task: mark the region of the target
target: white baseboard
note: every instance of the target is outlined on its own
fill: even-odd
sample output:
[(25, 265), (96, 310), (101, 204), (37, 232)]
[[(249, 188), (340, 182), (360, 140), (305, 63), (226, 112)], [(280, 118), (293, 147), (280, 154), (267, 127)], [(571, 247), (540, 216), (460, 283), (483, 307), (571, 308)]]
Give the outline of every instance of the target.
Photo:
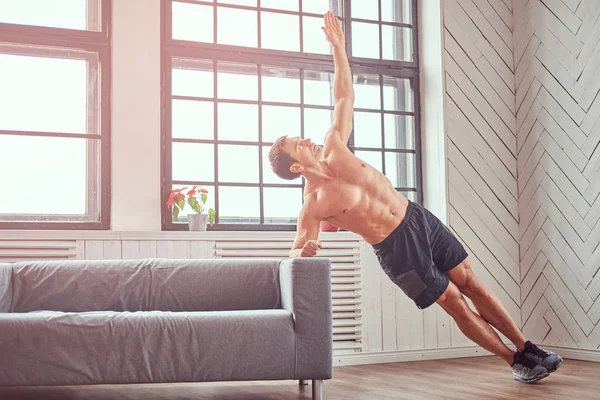
[(545, 349), (552, 351), (558, 354), (562, 357), (566, 359), (571, 359), (587, 361), (600, 362), (600, 349), (585, 349), (548, 345), (540, 345)]
[(334, 366), (345, 366), (369, 364), (389, 363), (413, 361), (469, 357), (482, 356), (491, 356), (493, 354), (478, 346), (464, 346), (460, 347), (434, 348), (428, 349), (408, 350), (388, 351), (348, 354), (334, 356), (333, 363)]
[[(333, 366), (345, 366), (388, 363), (455, 358), (460, 358), (482, 356), (492, 356), (494, 355), (478, 346), (463, 346), (461, 347), (453, 347), (410, 350), (386, 351), (362, 353), (345, 354), (333, 356)], [(571, 348), (558, 346), (544, 345), (542, 348), (555, 352), (565, 359), (571, 359), (596, 362), (600, 362), (600, 350)]]

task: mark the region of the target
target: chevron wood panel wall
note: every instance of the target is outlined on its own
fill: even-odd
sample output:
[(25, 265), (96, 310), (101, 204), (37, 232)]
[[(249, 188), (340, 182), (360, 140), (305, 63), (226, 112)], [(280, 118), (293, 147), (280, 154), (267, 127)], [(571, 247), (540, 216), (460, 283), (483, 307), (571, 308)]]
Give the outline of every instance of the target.
[[(474, 271), (499, 297), (517, 323), (521, 324), (521, 302), (519, 244), (520, 240), (517, 165), (517, 127), (515, 93), (515, 72), (513, 54), (513, 6), (511, 0), (443, 0), (444, 7), (445, 119), (447, 135), (449, 226), (463, 243), (469, 252)], [(461, 333), (454, 326), (452, 332)]]
[(538, 341), (572, 347), (595, 348), (600, 347), (600, 246), (600, 170), (600, 121), (600, 45), (600, 0), (514, 0), (513, 5), (514, 18), (513, 41), (514, 45), (518, 180), (519, 229), (521, 278), (522, 318), (526, 334)]

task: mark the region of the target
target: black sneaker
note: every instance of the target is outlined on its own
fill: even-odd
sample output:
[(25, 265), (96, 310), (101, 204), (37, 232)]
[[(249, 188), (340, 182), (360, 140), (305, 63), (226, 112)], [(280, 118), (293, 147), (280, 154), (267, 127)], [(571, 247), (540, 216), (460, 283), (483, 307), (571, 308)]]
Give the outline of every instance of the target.
[(524, 348), (523, 352), (527, 358), (545, 367), (549, 372), (553, 372), (557, 370), (559, 366), (563, 363), (563, 359), (555, 353), (541, 349), (529, 341), (527, 341)]
[(526, 383), (534, 383), (550, 375), (549, 374), (548, 370), (543, 366), (533, 361), (520, 351), (519, 351), (514, 354), (514, 360), (511, 366), (513, 372), (513, 376), (515, 380)]

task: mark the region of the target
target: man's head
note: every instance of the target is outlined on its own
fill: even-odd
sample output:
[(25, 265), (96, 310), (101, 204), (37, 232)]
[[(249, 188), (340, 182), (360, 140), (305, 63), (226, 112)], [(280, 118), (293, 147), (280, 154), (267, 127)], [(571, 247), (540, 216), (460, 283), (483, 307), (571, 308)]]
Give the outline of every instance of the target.
[(323, 150), (322, 147), (316, 145), (309, 139), (302, 139), (299, 137), (288, 138), (287, 136), (282, 136), (273, 144), (269, 153), (269, 159), (272, 168), (276, 175), (283, 179), (292, 180), (298, 178), (306, 169), (316, 165), (319, 161)]

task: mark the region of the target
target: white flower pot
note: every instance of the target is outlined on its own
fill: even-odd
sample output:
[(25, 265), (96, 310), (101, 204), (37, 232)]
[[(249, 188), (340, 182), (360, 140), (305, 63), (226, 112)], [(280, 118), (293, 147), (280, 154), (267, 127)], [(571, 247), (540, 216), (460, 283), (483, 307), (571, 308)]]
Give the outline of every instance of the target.
[(208, 215), (206, 214), (188, 214), (188, 221), (189, 231), (206, 231), (208, 220)]

